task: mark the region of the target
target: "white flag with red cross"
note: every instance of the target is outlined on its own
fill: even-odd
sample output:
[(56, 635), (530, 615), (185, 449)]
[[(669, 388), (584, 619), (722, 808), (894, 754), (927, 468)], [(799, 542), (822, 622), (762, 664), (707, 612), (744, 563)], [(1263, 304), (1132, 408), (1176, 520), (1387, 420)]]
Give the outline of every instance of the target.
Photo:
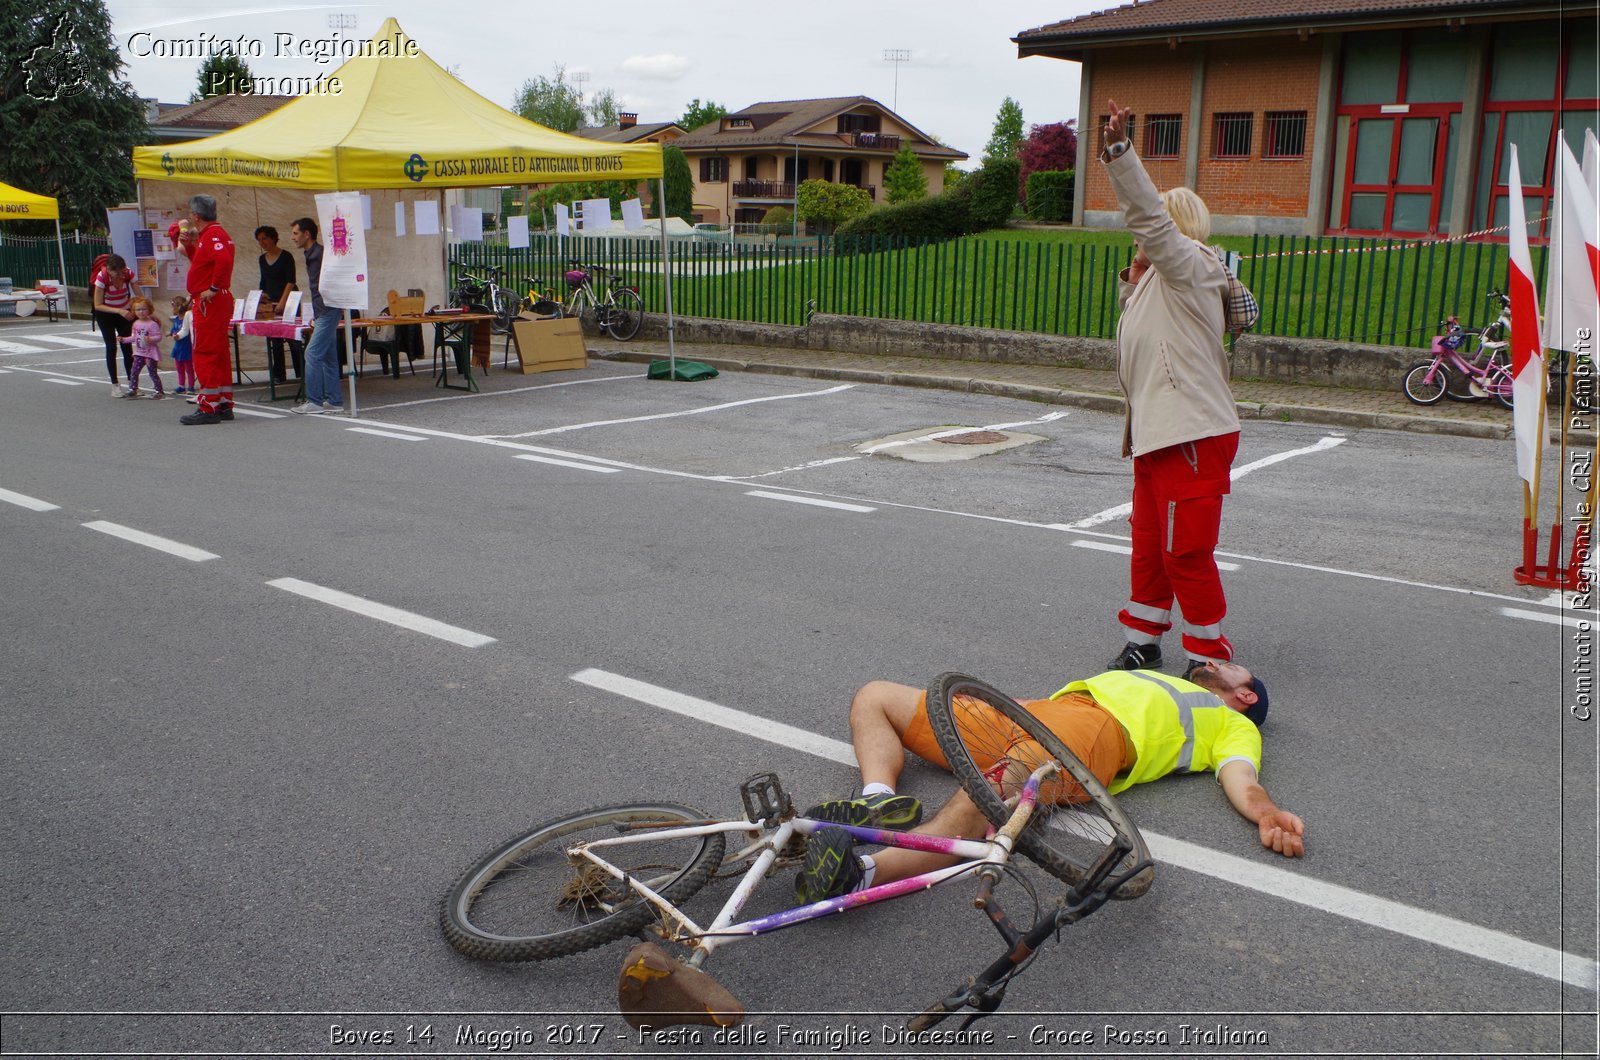
[(1517, 147), (1511, 144), (1509, 164), (1509, 233), (1510, 253), (1508, 286), (1511, 303), (1511, 367), (1513, 378), (1513, 416), (1519, 475), (1533, 492), (1537, 491), (1539, 460), (1544, 434), (1544, 371), (1538, 302), (1530, 253)]
[(1563, 137), (1558, 133), (1554, 188), (1550, 220), (1547, 280), (1544, 301), (1545, 318), (1544, 339), (1545, 348), (1575, 352), (1590, 352), (1600, 323), (1600, 251), (1597, 247), (1596, 204), (1579, 165)]

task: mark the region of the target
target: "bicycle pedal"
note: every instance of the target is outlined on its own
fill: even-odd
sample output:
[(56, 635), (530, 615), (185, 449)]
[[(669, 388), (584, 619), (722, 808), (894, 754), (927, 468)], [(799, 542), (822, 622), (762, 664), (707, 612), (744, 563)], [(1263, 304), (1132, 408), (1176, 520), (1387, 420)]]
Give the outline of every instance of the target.
[(783, 788), (777, 774), (769, 772), (752, 776), (741, 783), (740, 792), (747, 820), (754, 822), (765, 820), (773, 821), (787, 819), (796, 813), (791, 799)]

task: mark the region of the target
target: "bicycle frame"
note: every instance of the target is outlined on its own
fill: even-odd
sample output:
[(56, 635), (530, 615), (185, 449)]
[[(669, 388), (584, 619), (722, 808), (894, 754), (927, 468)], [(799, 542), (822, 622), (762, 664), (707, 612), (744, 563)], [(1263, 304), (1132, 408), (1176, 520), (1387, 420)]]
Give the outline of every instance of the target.
[[(727, 944), (931, 888), (969, 875), (986, 874), (991, 885), (1013, 854), (1016, 837), (1034, 813), (1040, 781), (1056, 770), (1053, 762), (1046, 762), (1027, 780), (1011, 818), (997, 833), (983, 841), (835, 824), (865, 843), (953, 855), (965, 860), (918, 875), (738, 923), (738, 916), (791, 839), (797, 835), (806, 836), (831, 823), (802, 817), (789, 818), (770, 830), (767, 821), (727, 821), (642, 832), (638, 838), (627, 836), (592, 841), (568, 850), (569, 857), (583, 857), (651, 903), (663, 917), (662, 937), (690, 946), (693, 951), (686, 964), (698, 969), (715, 950)], [(755, 857), (711, 924), (703, 929), (682, 910), (641, 881), (596, 854), (595, 850), (638, 842), (712, 835), (716, 833), (747, 833), (756, 837), (741, 850), (723, 859), (725, 864)]]

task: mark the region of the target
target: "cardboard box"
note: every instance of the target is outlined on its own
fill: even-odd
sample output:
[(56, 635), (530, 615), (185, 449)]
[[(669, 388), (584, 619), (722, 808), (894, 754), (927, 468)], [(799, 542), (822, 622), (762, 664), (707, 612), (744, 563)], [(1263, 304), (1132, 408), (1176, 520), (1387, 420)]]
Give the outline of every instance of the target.
[(513, 334), (516, 342), (521, 372), (527, 373), (587, 368), (587, 352), (579, 321), (575, 318), (561, 318), (545, 320), (532, 320), (524, 318), (513, 322)]

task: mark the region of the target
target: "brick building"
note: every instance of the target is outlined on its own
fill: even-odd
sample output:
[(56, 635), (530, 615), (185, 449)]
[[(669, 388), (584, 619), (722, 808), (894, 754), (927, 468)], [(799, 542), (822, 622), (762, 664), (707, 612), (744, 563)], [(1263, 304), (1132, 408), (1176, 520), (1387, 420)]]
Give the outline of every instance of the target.
[[(1158, 186), (1190, 185), (1208, 202), (1217, 232), (1270, 234), (1461, 235), (1506, 224), (1509, 143), (1517, 143), (1529, 218), (1542, 217), (1548, 207), (1557, 130), (1581, 154), (1585, 129), (1600, 129), (1600, 32), (1594, 3), (1541, 0), (1147, 0), (1018, 33), (1019, 56), (1048, 56), (1082, 63), (1079, 125), (1092, 158), (1110, 99), (1135, 110), (1134, 144)], [(1096, 165), (1084, 165), (1075, 186), (1075, 216), (1091, 227), (1120, 224), (1110, 183)]]

